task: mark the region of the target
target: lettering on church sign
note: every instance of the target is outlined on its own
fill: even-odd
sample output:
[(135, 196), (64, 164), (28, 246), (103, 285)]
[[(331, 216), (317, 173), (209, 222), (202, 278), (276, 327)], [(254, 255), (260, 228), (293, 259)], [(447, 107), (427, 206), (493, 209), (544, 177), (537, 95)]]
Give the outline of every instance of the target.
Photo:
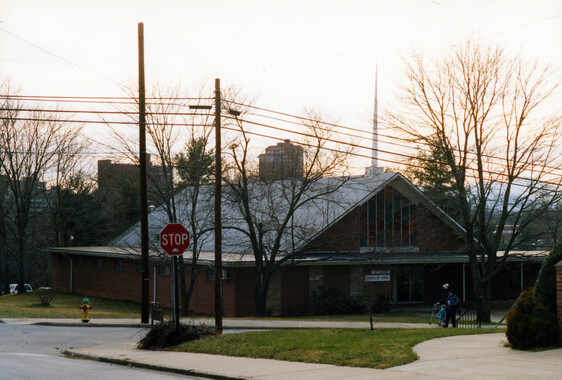
[(365, 277), (364, 281), (367, 282), (380, 282), (391, 281), (391, 271), (389, 270), (372, 270), (370, 275), (365, 275)]

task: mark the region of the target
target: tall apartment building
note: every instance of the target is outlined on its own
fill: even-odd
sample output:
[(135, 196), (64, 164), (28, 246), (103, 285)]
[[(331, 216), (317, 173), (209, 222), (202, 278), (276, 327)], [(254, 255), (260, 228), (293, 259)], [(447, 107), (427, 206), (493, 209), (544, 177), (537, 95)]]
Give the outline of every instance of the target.
[(264, 180), (277, 180), (291, 178), (302, 178), (303, 174), (303, 157), (304, 151), (302, 147), (291, 143), (289, 139), (287, 139), (280, 143), (266, 148), (264, 153), (258, 156), (259, 160), (259, 176)]
[[(139, 167), (134, 164), (113, 163), (111, 160), (98, 160), (98, 179), (97, 177), (98, 191), (102, 194), (114, 194), (123, 191), (124, 186), (131, 185), (135, 188), (139, 182)], [(166, 180), (161, 166), (154, 166), (150, 159), (150, 155), (147, 155), (148, 196), (150, 200), (154, 201), (158, 199), (158, 194), (165, 188)]]

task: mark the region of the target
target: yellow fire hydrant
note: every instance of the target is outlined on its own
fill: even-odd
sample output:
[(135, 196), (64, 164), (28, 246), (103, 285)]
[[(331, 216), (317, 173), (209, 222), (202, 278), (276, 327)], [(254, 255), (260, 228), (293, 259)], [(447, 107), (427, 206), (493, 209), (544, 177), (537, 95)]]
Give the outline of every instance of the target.
[(82, 305), (79, 307), (82, 311), (82, 319), (81, 319), (83, 323), (88, 323), (90, 320), (89, 315), (89, 311), (90, 309), (91, 311), (92, 307), (89, 303), (89, 301), (87, 297), (85, 297), (82, 301)]

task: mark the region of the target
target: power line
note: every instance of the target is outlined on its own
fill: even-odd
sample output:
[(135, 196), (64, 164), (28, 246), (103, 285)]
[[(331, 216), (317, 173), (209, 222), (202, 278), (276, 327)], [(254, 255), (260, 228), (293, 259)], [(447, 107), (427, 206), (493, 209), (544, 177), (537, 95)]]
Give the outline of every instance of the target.
[[(402, 148), (422, 150), (426, 153), (431, 153), (431, 150), (412, 146), (398, 143), (391, 141), (384, 141), (377, 138), (383, 136), (381, 137), (407, 142), (413, 142), (409, 139), (390, 135), (383, 134), (379, 132), (376, 137), (370, 132), (338, 124), (326, 122), (319, 120), (285, 113), (248, 105), (241, 103), (237, 103), (233, 102), (233, 103), (247, 107), (258, 109), (268, 112), (284, 115), (289, 117), (323, 125), (331, 126), (354, 132), (358, 132), (371, 135), (368, 137), (360, 137), (372, 141), (378, 141), (387, 144), (397, 146)], [(254, 115), (259, 116), (302, 126), (299, 122), (287, 121), (282, 119), (259, 114), (251, 114)], [(481, 154), (482, 157), (497, 160), (503, 163), (503, 159), (491, 155)], [(357, 137), (357, 135), (337, 131), (335, 132), (350, 137)], [(560, 168), (547, 166), (549, 169), (560, 170)], [(457, 154), (460, 150), (452, 148)], [(475, 157), (476, 153), (467, 152)], [(426, 144), (425, 147), (429, 147)]]
[(106, 76), (96, 72), (76, 63), (58, 55), (40, 46), (17, 35), (1, 27), (0, 26), (0, 30), (12, 36), (13, 37), (18, 39), (50, 55), (82, 70), (88, 72), (93, 75), (109, 81), (116, 85), (122, 89), (130, 89), (129, 87), (122, 84)]
[[(59, 97), (53, 96), (24, 96), (4, 95), (0, 94), (0, 99), (10, 100), (11, 99), (23, 101), (45, 102), (64, 103), (80, 103), (93, 104), (116, 105), (137, 105), (137, 99), (128, 97), (90, 97), (68, 96), (63, 96)], [(164, 98), (158, 97), (150, 98), (146, 98), (148, 105), (174, 105), (180, 107), (187, 107), (188, 105), (181, 103), (174, 103), (168, 101), (172, 100), (198, 101), (207, 100), (210, 98), (192, 97), (194, 98)]]
[[(138, 122), (132, 121), (111, 121), (105, 120), (101, 121), (91, 120), (64, 120), (43, 118), (39, 119), (35, 118), (26, 118), (16, 117), (4, 118), (0, 117), (1, 120), (37, 121), (54, 122), (58, 122), (63, 123), (67, 122), (85, 124), (95, 124), (110, 125), (114, 124), (119, 125), (127, 125), (136, 126)], [(284, 132), (298, 135), (306, 137), (315, 137), (312, 135), (308, 134), (257, 122), (226, 116), (227, 119), (235, 120)], [(370, 150), (374, 150), (371, 146), (367, 147), (362, 145), (348, 142), (344, 142), (331, 138), (325, 140), (334, 143), (343, 144), (355, 148)], [(407, 154), (388, 151), (387, 150), (377, 149), (378, 152), (395, 156), (399, 156), (409, 160), (415, 159), (420, 160), (420, 158)], [(192, 123), (170, 123), (171, 126), (190, 126), (205, 127), (209, 124)], [(400, 162), (389, 160), (384, 160), (382, 161), (403, 165), (410, 165), (411, 163)], [(485, 171), (489, 174), (498, 175), (504, 175), (506, 174), (489, 171)], [(431, 159), (421, 159), (422, 161), (433, 162), (438, 162)], [(370, 156), (354, 154), (355, 156), (360, 157), (370, 158)], [(559, 168), (554, 168), (554, 170), (559, 170)]]
[[(128, 96), (115, 97), (115, 96), (110, 97), (106, 96), (71, 96), (49, 95), (20, 95), (0, 94), (0, 97), (7, 98), (13, 98), (18, 99), (20, 98), (47, 99), (47, 100), (51, 99), (54, 101), (61, 99), (93, 99), (126, 100), (136, 101), (136, 98)], [(153, 99), (162, 100), (211, 100), (214, 98), (206, 97), (146, 97), (147, 100)]]
[[(22, 118), (18, 117), (14, 118), (7, 117), (0, 119), (5, 120), (37, 121), (56, 122), (66, 122), (86, 124), (98, 124), (109, 125), (113, 124), (120, 125), (132, 125), (136, 126), (138, 122), (132, 121), (111, 121), (105, 120), (101, 121), (91, 120), (63, 120), (44, 118), (39, 119), (35, 118)], [(251, 124), (268, 128), (275, 130), (307, 137), (314, 137), (314, 136), (284, 128), (263, 123), (259, 123), (254, 121), (236, 118), (226, 117), (233, 120), (242, 121)], [(377, 151), (383, 153), (395, 156), (399, 156), (409, 160), (415, 159), (420, 161), (420, 158), (408, 154), (400, 153), (377, 149)], [(359, 144), (344, 142), (331, 138), (326, 140), (335, 143), (347, 145), (356, 148), (369, 150), (373, 150), (372, 146), (367, 147)], [(330, 125), (319, 120), (297, 116), (275, 111), (267, 110), (276, 113), (281, 114), (324, 125)], [(189, 126), (208, 127), (208, 124), (192, 123), (170, 123), (171, 126)], [(391, 160), (381, 159), (383, 161), (401, 165), (411, 165), (411, 163), (395, 161)], [(415, 149), (412, 147), (391, 142), (386, 142), (411, 149)], [(496, 175), (506, 175), (503, 173), (485, 171), (489, 174)], [(111, 114), (122, 114), (125, 112), (109, 111), (104, 111)], [(354, 154), (357, 157), (371, 158), (370, 156)], [(433, 162), (438, 162), (430, 159), (421, 159), (422, 161)], [(344, 129), (348, 128), (337, 124), (330, 124)], [(560, 168), (555, 168), (548, 166), (544, 167), (556, 170), (560, 170)], [(63, 110), (59, 112), (72, 113), (76, 111), (69, 111)], [(194, 115), (211, 116), (210, 114), (192, 114)], [(93, 111), (80, 111), (86, 113), (97, 113)], [(191, 115), (187, 113), (175, 113), (179, 115)], [(337, 133), (345, 135), (342, 131)], [(546, 174), (556, 175), (551, 172)], [(280, 118), (279, 121), (285, 121)], [(255, 135), (261, 136), (259, 133)]]
[[(122, 125), (132, 125), (137, 126), (139, 122), (131, 121), (130, 122), (124, 121), (108, 121), (86, 120), (64, 119), (65, 120), (57, 119), (49, 119), (43, 118), (39, 119), (35, 118), (6, 117), (5, 117), (0, 117), (0, 120), (30, 121), (37, 121), (52, 122), (67, 123), (90, 124), (98, 124), (109, 125), (113, 124)], [(204, 127), (209, 126), (208, 124), (192, 123), (174, 123), (169, 125), (180, 126), (191, 126)]]
[[(385, 162), (393, 164), (402, 165), (424, 169), (424, 166), (408, 162), (404, 162), (386, 159), (379, 157), (379, 160)], [(353, 152), (343, 152), (339, 149), (327, 147), (323, 147), (322, 149), (332, 151), (338, 153), (346, 153), (356, 157), (371, 159), (371, 156)], [(244, 131), (244, 133), (255, 136), (275, 140), (277, 141), (281, 139), (270, 135), (248, 131)], [(547, 185), (551, 185), (559, 187), (561, 183), (546, 181), (542, 180), (540, 181), (524, 178), (520, 178), (521, 180), (532, 181)], [(222, 128), (227, 130), (239, 132), (241, 131), (236, 128), (225, 126), (223, 124)], [(295, 142), (295, 144), (316, 148), (316, 145), (299, 142)], [(478, 176), (469, 173), (465, 173), (466, 178), (479, 179)], [(507, 174), (484, 171), (484, 173), (492, 174), (500, 176), (507, 176)], [(526, 185), (517, 183), (512, 183), (513, 186), (523, 187), (527, 187)], [(437, 162), (434, 160), (425, 159), (420, 161), (433, 162)], [(443, 173), (450, 173), (447, 171), (440, 171)], [(415, 158), (410, 156), (406, 157)], [(395, 152), (390, 154), (396, 154)]]
[[(316, 119), (286, 113), (233, 101), (229, 103), (277, 114), (299, 120), (323, 125), (336, 127), (340, 129), (367, 134), (371, 134), (370, 132), (338, 124), (326, 122)], [(392, 141), (384, 141), (379, 139), (380, 136), (391, 139), (410, 142), (411, 140), (394, 136), (378, 133), (377, 136), (362, 137), (372, 141), (377, 140), (383, 143), (388, 144), (402, 148), (420, 150), (420, 147), (415, 147), (408, 145), (402, 144)], [(206, 116), (211, 117), (212, 115), (207, 113), (203, 114), (193, 113), (171, 112), (152, 112), (148, 114), (158, 115), (165, 114), (175, 116)], [(71, 97), (57, 96), (52, 98), (67, 99), (126, 99), (134, 101), (134, 99), (123, 97)], [(301, 123), (265, 115), (252, 113), (254, 116), (267, 118), (296, 125), (302, 126)], [(136, 112), (118, 111), (92, 111), (90, 113), (109, 114), (136, 114)], [(160, 97), (152, 99), (180, 99), (207, 100), (213, 98), (178, 98), (174, 97), (166, 98)], [(89, 113), (90, 111), (66, 111), (52, 110), (47, 112)], [(483, 154), (482, 157), (498, 160), (503, 162), (503, 159), (489, 155)], [(355, 135), (337, 131), (335, 132), (350, 137), (358, 137)], [(548, 166), (549, 169), (558, 170), (560, 169)], [(427, 149), (422, 149), (427, 153), (432, 153)], [(261, 124), (263, 127), (268, 125)], [(269, 126), (271, 129), (276, 127)], [(0, 95), (1, 98), (5, 95)], [(19, 96), (22, 98), (26, 96)], [(286, 131), (291, 133), (293, 131)]]
[[(33, 112), (46, 113), (44, 114), (53, 113), (83, 114), (104, 114), (127, 115), (138, 115), (138, 111), (118, 111), (80, 110), (72, 110), (50, 109), (42, 109), (20, 108), (3, 108), (2, 111), (12, 111)], [(193, 112), (189, 113), (169, 112), (161, 111), (163, 112), (146, 112), (147, 115), (158, 115), (181, 116), (212, 116), (208, 113), (201, 113)]]

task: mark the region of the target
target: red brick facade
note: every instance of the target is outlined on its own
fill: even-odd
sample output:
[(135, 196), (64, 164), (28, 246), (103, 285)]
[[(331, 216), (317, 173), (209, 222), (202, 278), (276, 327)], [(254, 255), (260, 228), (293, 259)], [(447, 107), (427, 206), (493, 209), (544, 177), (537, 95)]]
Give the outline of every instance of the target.
[(556, 313), (558, 317), (558, 340), (562, 345), (562, 260), (556, 266)]
[[(440, 299), (442, 283), (448, 283), (456, 289), (463, 302), (472, 299), (472, 279), (466, 259), (450, 251), (459, 251), (465, 243), (455, 228), (421, 204), (417, 204), (415, 213), (400, 214), (392, 219), (406, 224), (405, 230), (416, 238), (403, 240), (408, 234), (386, 240), (392, 242), (388, 246), (383, 245), (378, 253), (369, 239), (362, 239), (366, 232), (367, 206), (359, 205), (345, 216), (311, 240), (303, 261), (296, 259), (297, 265), (283, 267), (273, 274), (269, 288), (267, 308), (271, 315), (302, 315), (313, 313), (314, 294), (321, 286), (344, 289), (350, 296), (367, 295), (376, 300), (382, 295), (390, 295), (396, 302), (433, 304)], [(72, 293), (141, 302), (141, 286), (140, 257), (98, 254), (87, 255), (83, 250), (77, 255), (68, 250), (63, 254), (53, 252), (51, 262), (52, 284), (57, 291), (70, 292), (70, 275), (72, 271)], [(223, 281), (223, 308), (225, 317), (242, 317), (253, 315), (255, 295), (255, 271), (251, 262), (236, 265), (226, 262), (222, 265), (229, 270), (229, 277)], [(494, 299), (515, 299), (522, 289), (533, 284), (541, 262), (510, 262), (494, 281)], [(209, 267), (197, 265), (198, 274), (195, 287), (190, 303), (190, 310), (209, 315), (214, 314), (214, 280), (207, 276)], [(171, 307), (171, 276), (162, 272), (151, 263), (149, 271), (150, 300), (154, 300), (154, 289), (156, 289), (156, 300), (166, 307)], [(559, 323), (562, 327), (562, 265), (557, 266)], [(189, 284), (190, 274), (186, 266), (186, 279)], [(388, 185), (384, 193), (393, 194)]]
[[(329, 228), (317, 238), (308, 245), (308, 250), (315, 251), (347, 252), (360, 250), (360, 239), (361, 227), (366, 217), (361, 213), (365, 214), (366, 210), (362, 207), (358, 207), (346, 215), (337, 223)], [(418, 244), (420, 251), (454, 251), (464, 246), (464, 240), (456, 232), (433, 213), (426, 209), (423, 205), (418, 205), (418, 215), (416, 219), (417, 231), (419, 238)]]
[[(141, 303), (141, 283), (140, 260), (71, 255), (67, 257), (60, 255), (52, 254), (51, 261), (52, 287), (59, 292), (70, 292), (70, 256), (72, 260), (72, 293), (93, 297), (93, 296), (137, 302)], [(235, 296), (235, 289), (243, 289), (248, 277), (246, 269), (232, 272), (232, 276), (223, 282), (224, 304), (224, 316), (249, 316), (253, 307), (253, 301), (250, 305), (241, 294)], [(214, 281), (207, 279), (207, 268), (200, 265), (195, 287), (190, 304), (190, 309), (201, 313), (210, 315), (214, 313)], [(171, 276), (159, 269), (168, 265), (156, 266), (156, 300), (165, 307), (171, 307), (172, 303), (171, 288)], [(149, 267), (149, 288), (150, 302), (154, 301), (154, 267), (151, 263)], [(190, 272), (186, 267), (186, 282), (190, 282)], [(234, 286), (236, 282), (241, 283), (239, 287)]]

